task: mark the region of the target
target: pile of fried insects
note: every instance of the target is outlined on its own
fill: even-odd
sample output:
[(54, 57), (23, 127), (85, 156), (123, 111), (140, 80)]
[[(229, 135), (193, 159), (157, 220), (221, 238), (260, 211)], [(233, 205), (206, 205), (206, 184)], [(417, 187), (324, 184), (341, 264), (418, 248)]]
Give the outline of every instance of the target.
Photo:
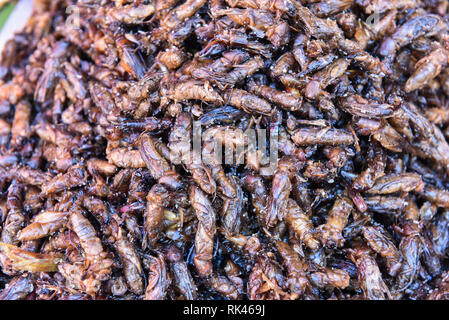
[[(25, 28), (6, 43), (0, 62), (0, 299), (307, 299), (449, 299), (449, 143), (449, 41), (447, 0), (208, 0), (83, 0), (34, 1), (34, 11)], [(256, 133), (266, 144), (254, 144), (248, 133)], [(192, 143), (197, 132), (202, 139)]]

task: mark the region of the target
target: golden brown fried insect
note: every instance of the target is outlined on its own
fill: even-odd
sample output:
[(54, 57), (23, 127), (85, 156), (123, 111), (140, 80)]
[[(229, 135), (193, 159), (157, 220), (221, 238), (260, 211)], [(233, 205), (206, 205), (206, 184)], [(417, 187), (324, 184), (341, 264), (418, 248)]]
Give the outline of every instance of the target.
[(23, 208), (22, 199), (23, 201), (23, 185), (19, 182), (14, 179), (9, 187), (6, 202), (6, 207), (8, 211), (3, 226), (1, 237), (2, 242), (10, 244), (17, 245), (19, 241), (17, 237), (17, 233), (24, 227), (26, 217)]
[(311, 4), (310, 9), (317, 17), (322, 18), (334, 15), (351, 7), (355, 1), (353, 0), (330, 0), (332, 1), (320, 2)]
[(339, 106), (345, 111), (353, 115), (368, 118), (372, 118), (376, 119), (390, 117), (393, 113), (393, 106), (386, 104), (380, 104), (374, 101), (370, 101), (364, 98), (359, 95), (352, 95), (354, 96), (349, 96), (340, 100)]
[(357, 267), (357, 279), (360, 287), (363, 291), (363, 295), (365, 299), (374, 300), (380, 300), (391, 299), (391, 294), (382, 277), (382, 275), (377, 264), (375, 260), (369, 253), (369, 249), (362, 245), (360, 245), (354, 249), (350, 256), (353, 261)]
[(277, 170), (273, 178), (272, 187), (269, 195), (267, 201), (267, 208), (265, 220), (265, 227), (268, 228), (275, 226), (280, 219), (281, 221), (286, 210), (289, 196), (291, 191), (291, 182), (287, 170)]
[(229, 6), (234, 7), (236, 6), (244, 8), (249, 8), (269, 10), (276, 13), (282, 12), (280, 13), (292, 14), (295, 12), (295, 8), (292, 2), (288, 0), (273, 0), (275, 1), (267, 0), (227, 0), (226, 2)]
[[(226, 9), (216, 10), (215, 15), (219, 17), (222, 16), (226, 16), (238, 24), (246, 27), (252, 30), (257, 35), (260, 37), (266, 36), (271, 41), (275, 48), (278, 48), (285, 44), (289, 41), (288, 26), (285, 22), (279, 21), (271, 12), (267, 10), (248, 8), (245, 9), (232, 8)], [(282, 27), (286, 24), (287, 28)]]
[(109, 14), (115, 19), (123, 23), (130, 24), (139, 24), (143, 22), (147, 18), (151, 16), (155, 11), (155, 6), (152, 4), (141, 4), (137, 6), (131, 4), (127, 5), (118, 7), (114, 7), (109, 10)]
[[(359, 43), (362, 48), (366, 48), (370, 42), (380, 40), (387, 33), (391, 30), (394, 30), (396, 26), (395, 23), (395, 19), (397, 14), (397, 10), (390, 10), (384, 17), (379, 16), (379, 22), (372, 24), (368, 24), (364, 22), (359, 21), (356, 29), (354, 33), (354, 39)], [(376, 19), (376, 16), (372, 16), (373, 19)]]
[(449, 241), (448, 221), (449, 125), (449, 91), (447, 1), (373, 0), (222, 0), (88, 1), (78, 7), (79, 27), (72, 28), (64, 12), (67, 0), (36, 2), (34, 13), (24, 29), (7, 42), (0, 60), (0, 227), (2, 242), (12, 245), (29, 261), (58, 257), (48, 272), (28, 272), (15, 266), (14, 257), (0, 251), (2, 297), (33, 299), (439, 299), (449, 296), (446, 264)]
[(210, 86), (207, 83), (193, 80), (187, 80), (189, 81), (175, 83), (174, 85), (171, 85), (164, 89), (163, 93), (167, 98), (178, 101), (187, 100), (198, 100), (215, 104), (221, 105), (223, 102), (223, 98)]
[(142, 168), (146, 167), (146, 164), (142, 158), (140, 154), (139, 150), (130, 150), (124, 147), (120, 147), (109, 151), (107, 154), (108, 161), (112, 164), (118, 167), (125, 168)]
[(240, 184), (236, 178), (232, 176), (229, 181), (233, 184), (236, 191), (236, 197), (232, 199), (227, 198), (223, 200), (223, 205), (221, 217), (221, 227), (223, 231), (226, 236), (231, 236), (240, 233), (242, 226), (243, 221), (242, 220), (244, 201), (242, 188)]
[(139, 52), (132, 47), (132, 43), (123, 37), (119, 37), (116, 41), (116, 43), (120, 57), (120, 64), (123, 69), (137, 79), (141, 79), (144, 75), (146, 70), (144, 62)]
[(87, 161), (87, 168), (89, 173), (92, 174), (93, 172), (97, 172), (107, 176), (111, 176), (115, 173), (117, 168), (112, 164), (108, 163), (107, 161), (94, 158), (92, 158)]
[(288, 224), (294, 231), (300, 240), (304, 242), (306, 246), (315, 251), (319, 248), (319, 242), (316, 238), (313, 227), (312, 223), (309, 216), (307, 216), (293, 199), (289, 199), (287, 204), (286, 211), (284, 215), (285, 220)]
[(0, 249), (1, 253), (5, 255), (10, 262), (10, 266), (14, 269), (22, 271), (35, 272), (53, 272), (58, 270), (58, 265), (62, 259), (62, 255), (52, 254), (54, 253), (48, 254), (35, 253), (23, 250), (13, 245), (2, 242), (0, 242)]
[(259, 55), (253, 58), (241, 63), (234, 62), (233, 69), (229, 72), (219, 76), (215, 79), (218, 85), (224, 88), (234, 86), (238, 83), (241, 82), (255, 73), (260, 69), (263, 68), (264, 64), (263, 60)]
[(159, 57), (159, 61), (165, 65), (168, 69), (175, 69), (181, 66), (184, 61), (186, 60), (186, 56), (184, 52), (178, 48), (177, 47), (173, 47), (161, 53)]
[(364, 191), (372, 187), (377, 179), (383, 176), (386, 164), (386, 158), (385, 153), (381, 147), (377, 144), (373, 143), (368, 151), (368, 156), (367, 166), (354, 180), (352, 186), (353, 189), (359, 191)]
[(42, 248), (42, 252), (47, 253), (57, 251), (64, 251), (67, 249), (72, 249), (79, 244), (79, 240), (75, 233), (70, 230), (66, 230), (49, 237), (49, 238), (45, 243)]
[(363, 227), (363, 235), (368, 244), (371, 248), (382, 256), (386, 261), (386, 265), (391, 276), (395, 276), (398, 272), (401, 267), (401, 255), (400, 253), (394, 244), (385, 233), (384, 229), (380, 227), (370, 227)]
[(305, 91), (304, 93), (307, 98), (313, 100), (320, 98), (323, 94), (327, 94), (323, 90), (334, 81), (339, 78), (345, 75), (347, 69), (349, 65), (349, 60), (341, 58), (336, 60), (327, 66), (322, 70), (318, 71), (313, 77), (312, 81), (308, 81), (307, 85), (302, 85), (299, 87), (305, 87)]
[(186, 263), (185, 262), (182, 257), (182, 255), (178, 248), (171, 246), (167, 248), (165, 256), (170, 265), (170, 268), (173, 274), (174, 278), (173, 284), (183, 297), (188, 300), (192, 300), (197, 298), (197, 289)]
[(150, 244), (152, 244), (158, 240), (162, 222), (163, 218), (163, 209), (169, 206), (169, 194), (165, 187), (160, 184), (157, 184), (152, 187), (147, 196), (147, 204), (145, 212), (145, 228)]
[(322, 244), (326, 246), (335, 246), (340, 247), (344, 244), (345, 240), (342, 235), (342, 232), (345, 226), (347, 225), (349, 216), (353, 209), (353, 203), (349, 198), (345, 197), (341, 197), (337, 199), (329, 212), (326, 219), (326, 223), (318, 227), (318, 230)]
[(389, 37), (384, 38), (379, 47), (379, 54), (387, 58), (383, 62), (388, 66), (394, 60), (397, 50), (405, 46), (417, 38), (425, 36), (428, 37), (435, 35), (442, 32), (447, 29), (447, 25), (439, 16), (432, 14), (422, 14), (407, 21), (395, 30), (395, 32)]
[(310, 282), (318, 287), (323, 288), (334, 288), (334, 287), (343, 289), (349, 286), (350, 276), (346, 271), (339, 269), (326, 269), (321, 272), (321, 271), (312, 272), (309, 276)]
[(18, 148), (25, 138), (29, 138), (31, 134), (31, 130), (30, 126), (31, 116), (32, 109), (30, 103), (26, 101), (20, 101), (16, 106), (14, 117), (11, 128), (11, 143), (14, 147)]
[(352, 134), (344, 129), (324, 128), (304, 127), (306, 128), (300, 128), (295, 131), (292, 136), (292, 140), (297, 144), (301, 146), (305, 146), (314, 144), (325, 145), (352, 145), (354, 142), (354, 138)]
[(198, 222), (198, 229), (195, 238), (195, 252), (194, 263), (198, 272), (202, 277), (206, 277), (212, 273), (212, 264), (213, 240), (216, 230), (215, 219), (216, 221), (215, 212), (207, 196), (197, 187), (191, 187), (190, 192), (190, 199), (192, 206), (195, 211)]
[(33, 292), (35, 288), (32, 280), (30, 276), (18, 276), (13, 278), (1, 292), (0, 295), (0, 300), (24, 300), (29, 294)]
[(439, 207), (449, 208), (449, 191), (441, 189), (439, 189), (430, 185), (426, 185), (423, 190), (420, 194), (426, 199), (430, 201)]
[(386, 124), (382, 125), (373, 132), (372, 138), (378, 142), (386, 149), (390, 150), (394, 152), (402, 152), (406, 150), (410, 149), (409, 145), (402, 135), (400, 135), (390, 124), (384, 123)]
[(123, 265), (123, 273), (130, 291), (136, 294), (142, 294), (144, 289), (143, 272), (140, 260), (134, 246), (127, 238), (124, 230), (120, 227), (116, 227), (113, 234), (114, 240), (114, 246), (121, 261)]
[(243, 184), (246, 190), (248, 190), (251, 194), (251, 202), (254, 209), (253, 209), (258, 219), (259, 224), (263, 224), (265, 221), (267, 207), (266, 207), (268, 195), (267, 191), (262, 178), (259, 176), (248, 173), (244, 176), (243, 180)]
[(214, 81), (218, 78), (225, 81), (226, 80), (221, 78), (225, 72), (230, 70), (234, 67), (238, 67), (239, 66), (250, 58), (250, 56), (247, 52), (238, 49), (234, 49), (229, 51), (223, 52), (222, 56), (218, 59), (208, 62), (207, 59), (204, 63), (198, 62), (196, 68), (195, 66), (191, 72), (191, 74), (194, 78), (212, 81)]
[(169, 137), (170, 160), (173, 164), (177, 164), (184, 163), (190, 164), (193, 160), (190, 153), (191, 147), (192, 122), (190, 114), (186, 112), (182, 112), (177, 115), (175, 123)]
[(201, 8), (206, 2), (206, 0), (187, 0), (187, 1), (175, 8), (170, 11), (161, 22), (161, 26), (165, 32), (169, 32), (171, 30), (176, 26), (188, 18), (195, 14), (195, 12)]
[(254, 82), (250, 82), (248, 86), (250, 92), (260, 96), (275, 104), (280, 106), (283, 109), (290, 111), (296, 111), (301, 108), (302, 104), (302, 99), (297, 97), (292, 94), (283, 92), (264, 85), (259, 85)]
[(417, 5), (415, 1), (407, 0), (385, 1), (379, 0), (369, 1), (365, 0), (361, 0), (356, 2), (363, 10), (367, 14), (378, 13), (382, 13), (389, 10), (394, 9), (400, 9), (413, 8)]
[(311, 10), (306, 7), (302, 6), (299, 2), (295, 1), (293, 3), (296, 8), (295, 17), (298, 25), (302, 25), (307, 34), (320, 39), (324, 38), (335, 37), (340, 37), (342, 33), (341, 29), (339, 29), (335, 21), (328, 19), (322, 19), (315, 16)]
[(288, 272), (287, 285), (291, 293), (294, 294), (293, 299), (295, 299), (300, 296), (304, 294), (307, 289), (310, 285), (308, 280), (306, 277), (306, 273), (308, 266), (301, 260), (296, 252), (287, 244), (278, 240), (276, 243), (276, 247), (283, 260)]
[(373, 196), (364, 198), (368, 209), (376, 212), (393, 214), (395, 213), (402, 212), (408, 204), (407, 200), (399, 197), (385, 196)]
[(58, 270), (66, 279), (70, 285), (87, 293), (94, 295), (100, 290), (101, 282), (109, 279), (111, 274), (112, 260), (107, 257), (107, 253), (104, 249), (100, 239), (98, 238), (95, 230), (89, 220), (84, 217), (80, 208), (75, 205), (71, 208), (69, 220), (72, 229), (78, 237), (84, 253), (85, 261), (76, 261), (73, 263), (65, 262), (57, 266)]
[(145, 291), (145, 300), (163, 300), (167, 294), (166, 290), (170, 283), (170, 279), (167, 270), (165, 261), (162, 255), (158, 253), (158, 257), (151, 257), (151, 261), (149, 263), (149, 268), (150, 270), (148, 284)]
[(245, 48), (249, 52), (269, 58), (272, 54), (270, 46), (264, 45), (257, 41), (252, 41), (250, 37), (246, 33), (241, 30), (235, 29), (223, 29), (215, 35), (215, 39), (208, 44), (200, 53), (200, 56), (203, 51), (209, 51), (211, 46), (222, 43), (234, 48)]
[(232, 106), (241, 109), (246, 112), (250, 114), (254, 113), (257, 114), (267, 115), (271, 114), (272, 110), (271, 105), (267, 101), (240, 89), (229, 89), (224, 94), (225, 101)]
[(403, 259), (402, 267), (399, 272), (397, 276), (397, 281), (395, 290), (400, 292), (406, 289), (415, 279), (417, 275), (420, 264), (420, 258), (422, 250), (422, 242), (421, 237), (419, 234), (420, 231), (416, 221), (408, 220), (403, 224), (403, 229), (405, 233), (403, 238), (399, 246)]
[(142, 135), (139, 140), (139, 151), (142, 158), (150, 171), (150, 172), (154, 179), (158, 180), (174, 189), (179, 188), (181, 184), (179, 175), (174, 171), (172, 169), (168, 162), (160, 155), (153, 141), (153, 138), (148, 135)]
[(420, 175), (413, 173), (403, 173), (401, 174), (395, 174), (385, 175), (376, 179), (372, 188), (368, 189), (365, 193), (372, 194), (389, 194), (397, 192), (409, 192), (414, 190), (419, 191), (423, 191), (424, 185)]
[(149, 97), (151, 92), (155, 90), (159, 84), (159, 83), (163, 76), (163, 72), (147, 72), (143, 77), (136, 82), (132, 82), (129, 86), (127, 92), (129, 98), (139, 100), (144, 99)]
[(405, 92), (410, 92), (414, 90), (418, 89), (426, 85), (433, 79), (438, 76), (442, 69), (447, 66), (449, 57), (447, 50), (441, 48), (437, 48), (428, 55), (429, 56), (424, 57), (417, 62), (415, 66), (415, 70), (411, 77), (407, 81), (404, 87)]
[(82, 247), (87, 258), (93, 260), (100, 259), (100, 254), (103, 253), (103, 247), (100, 240), (97, 236), (94, 228), (89, 221), (83, 215), (79, 209), (77, 209), (70, 212), (70, 222), (72, 230), (76, 233), (80, 241)]
[(285, 280), (281, 273), (280, 266), (273, 259), (270, 255), (266, 256), (260, 255), (255, 256), (255, 263), (249, 276), (248, 285), (248, 289), (249, 299), (254, 300), (267, 300), (278, 299), (276, 300), (284, 299), (289, 297), (289, 293), (283, 290)]
[(429, 239), (432, 244), (433, 249), (438, 256), (444, 255), (445, 252), (448, 246), (449, 233), (449, 229), (447, 227), (449, 223), (449, 211), (444, 211), (435, 219), (435, 223), (429, 227), (428, 233)]
[(212, 289), (225, 297), (229, 299), (234, 300), (238, 299), (238, 292), (236, 286), (226, 277), (213, 274), (211, 278), (209, 279), (208, 284)]

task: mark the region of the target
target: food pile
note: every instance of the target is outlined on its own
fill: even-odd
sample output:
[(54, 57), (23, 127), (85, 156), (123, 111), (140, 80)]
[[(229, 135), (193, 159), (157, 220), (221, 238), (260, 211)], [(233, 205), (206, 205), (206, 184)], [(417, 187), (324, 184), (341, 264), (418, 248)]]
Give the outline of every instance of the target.
[(47, 1), (34, 2), (34, 13), (23, 30), (5, 45), (0, 62), (0, 299), (449, 299), (448, 247), (449, 241), (449, 61), (448, 0), (330, 0), (177, 0), (129, 1), (123, 0)]

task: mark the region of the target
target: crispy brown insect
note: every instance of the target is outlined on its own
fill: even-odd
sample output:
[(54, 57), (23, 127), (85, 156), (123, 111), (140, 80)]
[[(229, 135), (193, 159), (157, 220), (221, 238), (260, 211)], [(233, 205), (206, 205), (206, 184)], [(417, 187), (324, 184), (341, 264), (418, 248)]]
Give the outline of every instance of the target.
[(166, 258), (170, 263), (170, 269), (172, 270), (174, 277), (174, 284), (177, 289), (185, 298), (185, 299), (192, 300), (197, 298), (197, 289), (189, 270), (188, 269), (186, 264), (182, 257), (181, 253), (178, 248), (171, 246), (167, 249)]
[(216, 230), (215, 219), (216, 221), (215, 211), (206, 195), (197, 187), (192, 187), (190, 190), (190, 200), (198, 221), (198, 229), (195, 238), (195, 253), (194, 262), (198, 272), (202, 277), (206, 277), (212, 273), (212, 264), (213, 240)]
[(149, 267), (150, 271), (148, 284), (145, 291), (145, 300), (163, 300), (166, 294), (166, 288), (168, 287), (170, 280), (167, 273), (166, 266), (163, 256), (159, 255), (158, 257), (151, 257), (151, 262), (150, 260)]
[(291, 190), (291, 184), (289, 176), (287, 171), (283, 170), (278, 170), (275, 174), (273, 178), (272, 186), (267, 202), (267, 208), (265, 220), (265, 226), (268, 228), (273, 227), (278, 221), (282, 219), (284, 213), (287, 207), (288, 200)]
[(164, 208), (168, 207), (170, 201), (169, 194), (166, 188), (163, 185), (155, 184), (148, 193), (146, 198), (147, 204), (145, 211), (145, 228), (150, 244), (158, 240), (159, 233), (160, 231), (163, 218), (163, 212)]
[(301, 240), (311, 249), (316, 251), (319, 247), (319, 242), (316, 238), (316, 234), (314, 232), (313, 226), (309, 216), (306, 215), (294, 200), (289, 199), (285, 210), (284, 219), (295, 232), (300, 240)]
[(415, 71), (411, 77), (407, 81), (404, 87), (405, 92), (409, 92), (418, 89), (422, 87), (437, 76), (445, 66), (447, 66), (449, 57), (447, 51), (442, 48), (438, 48), (432, 52), (427, 56), (421, 59), (416, 63), (415, 67)]
[(364, 246), (356, 247), (354, 254), (352, 258), (355, 263), (357, 267), (357, 278), (360, 287), (363, 291), (363, 295), (365, 299), (374, 300), (383, 300), (387, 298), (391, 298), (391, 294), (382, 277), (382, 275), (377, 264), (375, 260), (369, 253), (368, 249)]
[(0, 294), (0, 300), (22, 300), (26, 298), (28, 294), (32, 293), (35, 287), (34, 286), (30, 276), (17, 276), (4, 288)]
[(353, 203), (348, 197), (342, 197), (337, 199), (328, 214), (326, 221), (326, 223), (318, 227), (318, 231), (320, 235), (321, 242), (326, 246), (334, 246), (341, 247), (345, 241), (341, 233), (348, 222), (348, 218), (351, 213), (353, 209)]
[(61, 228), (66, 224), (69, 213), (67, 212), (48, 211), (44, 211), (37, 215), (33, 218), (33, 222), (23, 229), (18, 233), (18, 239), (22, 241), (26, 241), (39, 239), (49, 235), (57, 231)]
[(6, 202), (6, 207), (8, 211), (3, 226), (1, 237), (2, 242), (10, 244), (17, 245), (18, 243), (17, 233), (23, 228), (25, 221), (25, 213), (22, 208), (23, 190), (23, 185), (16, 180), (14, 180), (9, 187)]
[(140, 260), (138, 255), (134, 246), (128, 239), (123, 228), (118, 227), (115, 231), (114, 239), (115, 237), (114, 246), (116, 249), (121, 261), (123, 265), (123, 270), (124, 276), (128, 285), (129, 289), (136, 294), (142, 294), (144, 287), (143, 272)]
[(14, 269), (22, 271), (37, 272), (53, 272), (58, 270), (58, 265), (62, 259), (62, 255), (51, 254), (35, 253), (23, 250), (13, 245), (2, 242), (0, 242), (0, 249), (1, 253), (5, 255), (10, 262), (10, 266)]
[(80, 187), (86, 184), (87, 173), (83, 166), (74, 166), (70, 168), (65, 174), (60, 174), (56, 176), (46, 183), (42, 185), (41, 190), (41, 195), (46, 196), (50, 194), (55, 193), (71, 188)]
[(363, 227), (363, 235), (368, 244), (372, 249), (378, 253), (386, 260), (386, 264), (390, 275), (395, 276), (398, 272), (401, 266), (401, 257), (400, 253), (392, 241), (386, 236), (385, 232), (382, 228), (376, 227)]
[(7, 41), (0, 56), (0, 209), (1, 255), (0, 299), (70, 300), (75, 299), (189, 299), (307, 299), (441, 299), (449, 297), (447, 258), (449, 242), (449, 181), (449, 98), (447, 1), (375, 0), (226, 0), (84, 1), (71, 13), (64, 10), (75, 1), (36, 1), (26, 26)]
[(340, 100), (340, 107), (347, 112), (353, 115), (368, 118), (372, 118), (376, 119), (390, 117), (393, 113), (393, 106), (386, 104), (380, 104), (374, 101), (370, 101), (364, 98), (359, 95), (353, 95)]
[(297, 97), (293, 94), (285, 93), (264, 85), (258, 85), (253, 82), (249, 84), (249, 91), (262, 97), (273, 103), (278, 105), (282, 108), (291, 111), (295, 111), (300, 109), (302, 105), (302, 99)]
[(165, 96), (170, 99), (179, 101), (186, 100), (199, 100), (216, 104), (220, 105), (224, 101), (222, 97), (210, 86), (207, 83), (193, 80), (189, 80), (187, 81), (178, 83), (173, 86), (168, 87), (164, 92)]
[(253, 113), (258, 114), (269, 115), (272, 111), (272, 107), (267, 101), (240, 89), (230, 89), (224, 93), (225, 101), (231, 105), (244, 111), (251, 114)]
[(309, 278), (312, 283), (321, 288), (330, 288), (335, 287), (344, 289), (349, 286), (349, 282), (350, 278), (347, 272), (343, 270), (339, 269), (331, 270), (333, 269), (326, 269), (322, 272), (318, 271), (310, 274)]
[(310, 127), (308, 128), (302, 128), (298, 129), (293, 133), (292, 138), (295, 143), (301, 146), (305, 146), (314, 144), (325, 145), (352, 145), (354, 142), (354, 138), (352, 134), (343, 129), (325, 128), (316, 128)]
[(302, 296), (310, 285), (308, 280), (306, 277), (306, 272), (308, 268), (306, 264), (302, 261), (300, 259), (298, 255), (290, 246), (283, 242), (277, 240), (276, 247), (279, 253), (282, 257), (288, 271), (288, 275), (287, 284), (291, 292), (295, 294), (295, 297)]
[(420, 175), (413, 173), (404, 173), (397, 175), (394, 174), (382, 176), (376, 180), (371, 188), (366, 191), (366, 193), (371, 194), (389, 194), (397, 192), (409, 192), (415, 190), (419, 192), (423, 190), (424, 186)]

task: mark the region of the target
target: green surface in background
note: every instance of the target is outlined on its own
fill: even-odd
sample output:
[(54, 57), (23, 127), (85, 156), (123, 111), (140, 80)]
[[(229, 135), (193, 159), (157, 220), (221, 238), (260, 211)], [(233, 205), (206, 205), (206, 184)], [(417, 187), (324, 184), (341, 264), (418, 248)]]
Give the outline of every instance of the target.
[(14, 3), (9, 3), (3, 7), (0, 11), (0, 30), (2, 29), (7, 20), (7, 19), (13, 10), (16, 5), (15, 1)]

